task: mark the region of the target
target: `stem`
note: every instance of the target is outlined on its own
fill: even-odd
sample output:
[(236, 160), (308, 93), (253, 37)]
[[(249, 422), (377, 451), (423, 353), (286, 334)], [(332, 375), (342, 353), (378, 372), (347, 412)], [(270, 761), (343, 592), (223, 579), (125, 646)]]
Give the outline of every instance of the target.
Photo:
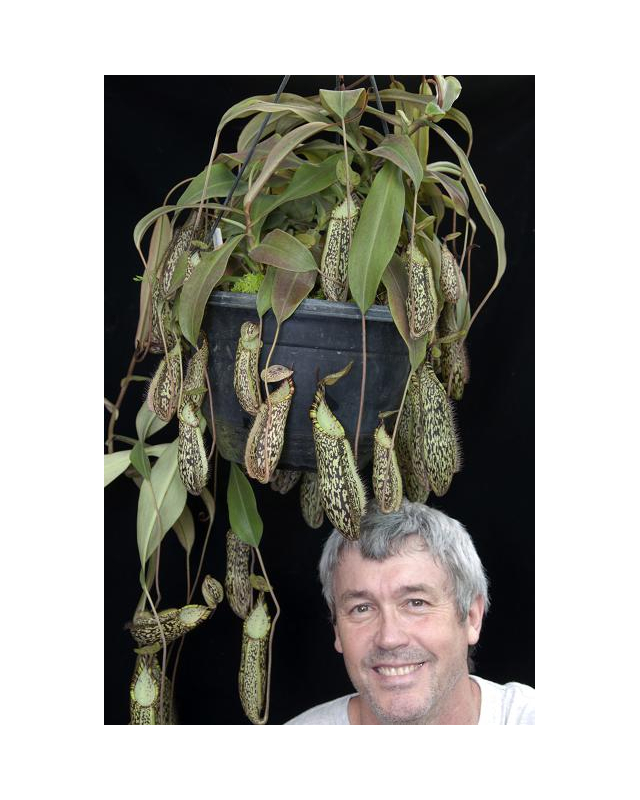
[(107, 443), (108, 453), (113, 453), (113, 439), (116, 419), (128, 387), (132, 381), (128, 380), (133, 373), (136, 363), (136, 352), (134, 352), (119, 394), (111, 414), (108, 428)]
[(160, 564), (161, 546), (162, 542), (159, 542), (157, 550), (157, 555), (155, 569), (155, 576), (156, 600), (156, 605), (160, 606), (161, 594), (159, 580), (160, 568)]
[(357, 467), (358, 459), (358, 447), (360, 431), (363, 413), (364, 397), (366, 381), (366, 328), (365, 315), (363, 312), (361, 316), (362, 322), (362, 358), (363, 362), (359, 410), (356, 431), (354, 445), (354, 459)]
[[(347, 214), (349, 221), (351, 220), (351, 197), (349, 177), (349, 173), (350, 167), (348, 162), (347, 141), (346, 127), (344, 118), (343, 116), (342, 121), (343, 142), (345, 162), (346, 189), (347, 203)], [(348, 252), (350, 252), (351, 246), (351, 224), (350, 222), (347, 228), (348, 236)], [(348, 289), (348, 280), (343, 293), (344, 296), (341, 295), (341, 299), (346, 300)]]
[(217, 491), (217, 474), (218, 452), (216, 449), (214, 464), (213, 487), (213, 503), (214, 507), (213, 514), (211, 515), (201, 554), (197, 572), (191, 591), (189, 595), (187, 605), (191, 602), (195, 590), (199, 582), (205, 555), (214, 521), (215, 511), (217, 507), (216, 497)]
[(280, 607), (278, 603), (272, 586), (270, 582), (258, 547), (255, 547), (255, 552), (258, 558), (262, 572), (266, 581), (270, 588), (271, 596), (276, 607), (276, 613), (272, 622), (269, 642), (268, 657), (267, 683), (266, 692), (265, 711), (260, 724), (265, 724), (268, 718), (269, 709), (272, 654), (273, 637), (277, 620), (280, 614)]

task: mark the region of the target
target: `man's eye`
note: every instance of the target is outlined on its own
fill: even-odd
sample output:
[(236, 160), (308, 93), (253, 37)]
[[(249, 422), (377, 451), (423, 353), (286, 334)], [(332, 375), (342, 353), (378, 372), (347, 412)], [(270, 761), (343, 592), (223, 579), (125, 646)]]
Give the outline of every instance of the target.
[(358, 614), (366, 613), (369, 609), (371, 607), (367, 604), (361, 604), (353, 608), (353, 613)]
[(410, 607), (417, 608), (425, 607), (428, 605), (426, 601), (422, 599), (413, 599), (409, 601), (409, 603)]

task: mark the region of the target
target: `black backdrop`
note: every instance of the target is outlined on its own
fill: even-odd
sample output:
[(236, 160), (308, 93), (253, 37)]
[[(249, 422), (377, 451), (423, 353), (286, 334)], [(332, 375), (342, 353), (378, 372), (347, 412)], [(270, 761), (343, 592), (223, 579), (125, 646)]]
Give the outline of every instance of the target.
[[(533, 418), (534, 386), (534, 76), (459, 76), (463, 90), (456, 106), (470, 117), (474, 131), (471, 162), (505, 228), (508, 264), (503, 280), (475, 322), (468, 339), (472, 378), (456, 411), (465, 464), (446, 496), (427, 501), (462, 521), (470, 532), (489, 575), (492, 604), (475, 658), (477, 674), (499, 682), (515, 680), (534, 686), (534, 461)], [(144, 214), (161, 204), (171, 186), (206, 166), (219, 117), (227, 108), (247, 96), (274, 93), (282, 76), (106, 76), (105, 81), (105, 396), (114, 401), (130, 360), (138, 312), (138, 285), (132, 278), (143, 270), (132, 240), (133, 227)], [(253, 482), (265, 528), (260, 550), (282, 609), (274, 641), (270, 724), (281, 724), (304, 709), (352, 690), (333, 640), (315, 571), (322, 544), (331, 526), (312, 531), (302, 521), (295, 489), (286, 499)], [(139, 597), (136, 534), (137, 489), (123, 476), (105, 489), (105, 723), (122, 725), (128, 721), (128, 687), (134, 660), (131, 637), (124, 628)], [(180, 724), (247, 724), (237, 697), (236, 682), (241, 640), (241, 622), (224, 603), (207, 623), (187, 636), (180, 661), (176, 691)], [(184, 604), (184, 552), (171, 531), (163, 544), (161, 562), (162, 608)], [(228, 526), (225, 497), (228, 466), (220, 459), (218, 474), (218, 509), (204, 569), (224, 581), (224, 535)], [(478, 216), (479, 231), (473, 256), (472, 307), (494, 278), (496, 248)], [(130, 387), (115, 432), (135, 436), (134, 418), (142, 400), (142, 383)], [(286, 91), (305, 94), (334, 86), (335, 76), (292, 76)], [(246, 119), (227, 125), (219, 151), (234, 151), (237, 135)], [(135, 372), (151, 376), (158, 357), (149, 356)], [(418, 76), (396, 76), (410, 90), (417, 91)], [(460, 143), (467, 140), (458, 127), (448, 122), (449, 130)], [(450, 157), (435, 144), (430, 158)], [(157, 441), (169, 441), (173, 428), (164, 428)], [(205, 529), (201, 522), (195, 550), (201, 544)], [(380, 88), (388, 86), (388, 78), (376, 76)]]

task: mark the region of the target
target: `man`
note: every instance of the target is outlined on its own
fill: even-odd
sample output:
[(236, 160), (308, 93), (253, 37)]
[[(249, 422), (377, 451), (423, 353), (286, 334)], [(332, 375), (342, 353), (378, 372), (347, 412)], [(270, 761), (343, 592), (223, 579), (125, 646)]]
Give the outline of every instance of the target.
[(483, 617), (489, 606), (486, 576), (469, 534), (459, 522), (432, 508), (403, 500), (400, 510), (383, 515), (374, 504), (361, 521), (361, 539), (351, 543), (334, 530), (325, 544), (319, 569), (324, 595), (330, 608), (335, 634), (335, 647), (344, 657), (346, 669), (357, 692), (308, 710), (285, 724), (535, 724), (534, 689), (519, 683), (498, 684), (469, 674), (470, 653), (479, 638)]

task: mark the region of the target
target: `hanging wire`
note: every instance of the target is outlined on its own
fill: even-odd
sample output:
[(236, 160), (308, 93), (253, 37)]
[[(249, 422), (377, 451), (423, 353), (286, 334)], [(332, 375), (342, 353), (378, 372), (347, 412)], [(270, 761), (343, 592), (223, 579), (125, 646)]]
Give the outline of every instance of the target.
[[(225, 200), (223, 205), (227, 207), (231, 199), (247, 166), (251, 159), (264, 130), (271, 117), (271, 112), (269, 112), (263, 121), (254, 139), (247, 156), (236, 177), (234, 183)], [(207, 237), (208, 244), (212, 245), (214, 241), (214, 235), (222, 217), (226, 212), (226, 208), (219, 212)], [(281, 95), (285, 88), (291, 76), (285, 75), (278, 89), (273, 102), (278, 103)]]
[[(384, 112), (376, 81), (374, 75), (370, 75), (369, 77), (371, 85), (374, 91), (376, 99), (376, 103), (379, 111)], [(410, 230), (411, 230), (408, 219), (408, 215), (405, 208), (403, 212), (404, 225), (408, 235), (410, 235)], [(389, 129), (385, 119), (381, 118), (383, 129), (385, 136), (389, 136)], [(418, 187), (416, 187), (416, 191), (418, 191)]]

